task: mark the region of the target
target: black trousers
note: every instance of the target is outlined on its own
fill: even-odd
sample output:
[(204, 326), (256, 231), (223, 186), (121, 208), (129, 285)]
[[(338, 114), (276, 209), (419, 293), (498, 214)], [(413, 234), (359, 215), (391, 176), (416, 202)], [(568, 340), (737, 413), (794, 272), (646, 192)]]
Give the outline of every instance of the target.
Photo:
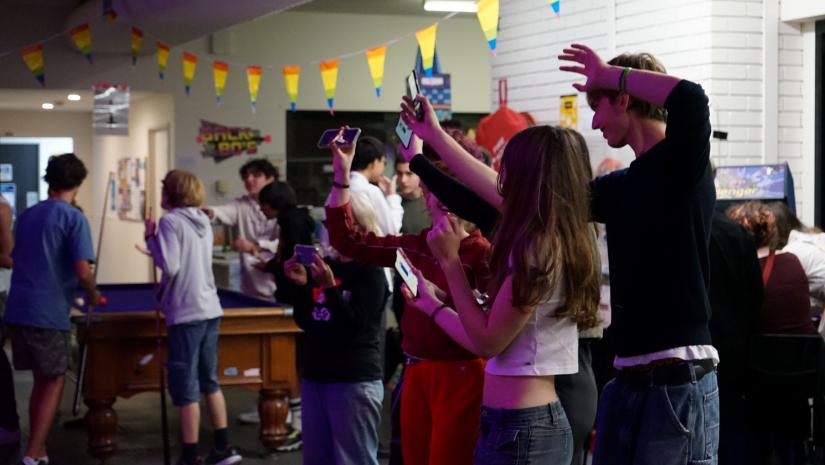
[(584, 463), (586, 441), (595, 424), (598, 395), (595, 376), (593, 370), (592, 363), (591, 344), (594, 339), (580, 339), (578, 352), (579, 368), (578, 373), (569, 375), (560, 375), (555, 377), (555, 388), (572, 428), (574, 443), (573, 457), (571, 461), (571, 465), (580, 465)]

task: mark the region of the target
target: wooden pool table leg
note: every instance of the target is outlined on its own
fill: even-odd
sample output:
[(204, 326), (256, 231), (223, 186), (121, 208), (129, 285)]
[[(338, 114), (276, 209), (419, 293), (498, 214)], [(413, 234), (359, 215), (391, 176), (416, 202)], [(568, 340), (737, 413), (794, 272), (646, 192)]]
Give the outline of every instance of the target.
[(287, 437), (286, 419), (289, 411), (288, 402), (288, 396), (289, 390), (280, 388), (272, 389), (265, 388), (260, 390), (259, 404), (260, 426), (260, 440), (265, 447), (272, 450), (283, 443)]
[(117, 415), (115, 411), (112, 407), (115, 401), (115, 397), (94, 399), (86, 398), (84, 401), (89, 409), (85, 418), (87, 428), (88, 440), (88, 451), (94, 457), (102, 461), (107, 459), (113, 455), (117, 448), (116, 441)]

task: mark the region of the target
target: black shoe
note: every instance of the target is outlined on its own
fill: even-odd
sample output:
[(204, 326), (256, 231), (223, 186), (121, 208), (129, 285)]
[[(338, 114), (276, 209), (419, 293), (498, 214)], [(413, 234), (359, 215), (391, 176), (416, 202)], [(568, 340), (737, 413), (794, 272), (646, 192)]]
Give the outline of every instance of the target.
[(237, 450), (231, 447), (227, 447), (224, 451), (220, 452), (213, 448), (212, 449), (206, 458), (205, 463), (211, 465), (230, 465), (242, 462), (242, 457)]
[(275, 448), (276, 451), (281, 452), (290, 452), (300, 450), (302, 446), (301, 432), (297, 429), (291, 428), (284, 442), (280, 445)]

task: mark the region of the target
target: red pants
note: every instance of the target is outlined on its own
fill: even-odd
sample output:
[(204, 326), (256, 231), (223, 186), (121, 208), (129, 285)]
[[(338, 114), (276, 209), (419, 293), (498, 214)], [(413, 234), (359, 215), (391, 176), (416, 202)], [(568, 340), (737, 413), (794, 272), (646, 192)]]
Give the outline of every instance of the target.
[(485, 364), (481, 359), (458, 361), (422, 361), (406, 367), (401, 402), (401, 439), (404, 465), (472, 465), (474, 448), (478, 438), (478, 429)]

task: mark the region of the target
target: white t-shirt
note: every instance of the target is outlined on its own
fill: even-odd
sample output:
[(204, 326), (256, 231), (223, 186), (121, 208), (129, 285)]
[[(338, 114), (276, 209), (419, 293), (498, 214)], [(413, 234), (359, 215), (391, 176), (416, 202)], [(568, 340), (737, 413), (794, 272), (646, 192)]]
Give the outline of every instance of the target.
[(383, 235), (397, 235), (400, 231), (403, 215), (403, 209), (401, 205), (401, 197), (397, 194), (392, 194), (385, 197), (380, 188), (370, 183), (364, 175), (359, 172), (350, 172), (350, 188), (351, 192), (364, 194), (373, 206), (375, 210), (381, 231)]
[(561, 283), (550, 299), (537, 307), (516, 337), (505, 350), (487, 362), (486, 372), (494, 375), (511, 376), (545, 376), (578, 373), (578, 335), (577, 324), (568, 317), (558, 318), (552, 315), (567, 301)]

